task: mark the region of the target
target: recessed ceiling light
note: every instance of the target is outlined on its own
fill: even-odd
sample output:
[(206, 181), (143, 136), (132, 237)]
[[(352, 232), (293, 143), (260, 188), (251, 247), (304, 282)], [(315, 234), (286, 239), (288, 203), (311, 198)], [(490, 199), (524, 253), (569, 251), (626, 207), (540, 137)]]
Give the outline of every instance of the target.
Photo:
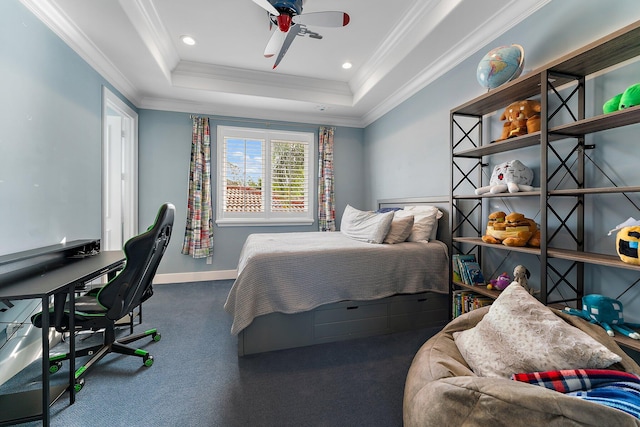
[(344, 69), (348, 69), (352, 68), (352, 64), (350, 62), (346, 62), (342, 64), (342, 68)]
[(195, 45), (196, 43), (195, 39), (193, 37), (186, 35), (184, 35), (180, 37), (181, 41), (185, 44), (191, 46)]

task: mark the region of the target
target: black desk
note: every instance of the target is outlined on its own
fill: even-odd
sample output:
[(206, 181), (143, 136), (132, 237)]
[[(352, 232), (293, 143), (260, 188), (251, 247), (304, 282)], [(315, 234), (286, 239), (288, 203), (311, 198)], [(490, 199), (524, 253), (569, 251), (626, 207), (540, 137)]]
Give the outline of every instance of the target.
[[(40, 298), (43, 311), (48, 310), (50, 296), (60, 292), (68, 292), (71, 304), (75, 304), (74, 288), (101, 276), (121, 269), (125, 262), (124, 252), (120, 251), (105, 251), (88, 257), (71, 260), (65, 265), (37, 276), (24, 279), (0, 286), (0, 299), (9, 300), (32, 299)], [(49, 377), (49, 363), (48, 359), (49, 349), (49, 321), (48, 316), (42, 316), (42, 390), (37, 390), (8, 395), (0, 395), (0, 425), (8, 425), (23, 422), (39, 420), (43, 420), (43, 425), (48, 426), (50, 421), (49, 406), (62, 396), (67, 389), (70, 393), (70, 404), (74, 403), (75, 399), (74, 381), (75, 367), (74, 357), (70, 358), (69, 384), (50, 388)], [(75, 341), (72, 336), (69, 343), (71, 355), (75, 354)], [(72, 315), (70, 329), (74, 330)]]

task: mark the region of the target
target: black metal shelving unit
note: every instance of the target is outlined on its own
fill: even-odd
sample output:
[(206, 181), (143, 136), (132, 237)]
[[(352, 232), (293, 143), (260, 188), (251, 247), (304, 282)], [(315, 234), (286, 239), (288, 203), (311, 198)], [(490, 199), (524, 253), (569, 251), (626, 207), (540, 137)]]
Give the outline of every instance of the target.
[[(585, 118), (585, 81), (587, 77), (640, 55), (640, 20), (506, 84), (453, 109), (450, 114), (450, 133), (452, 158), (451, 177), (450, 223), (452, 234), (451, 255), (458, 253), (475, 253), (481, 263), (483, 252), (487, 250), (514, 251), (538, 257), (540, 264), (540, 301), (546, 304), (578, 306), (584, 293), (584, 267), (588, 264), (639, 271), (640, 267), (624, 263), (614, 255), (585, 252), (585, 199), (595, 194), (619, 194), (640, 193), (640, 186), (618, 186), (612, 181), (608, 187), (594, 187), (585, 182), (585, 165), (592, 160), (585, 152), (595, 147), (585, 143), (585, 135), (640, 123), (640, 106), (604, 115)], [(480, 238), (484, 232), (483, 204), (495, 197), (508, 198), (516, 203), (520, 198), (535, 198), (539, 199), (541, 240), (540, 248), (520, 247), (509, 247), (484, 243)], [(483, 168), (487, 167), (491, 156), (525, 149), (538, 149), (540, 164), (540, 189), (530, 192), (475, 195), (472, 190), (483, 185)], [(541, 103), (541, 128), (538, 132), (499, 142), (483, 141), (483, 123), (487, 117), (515, 101), (537, 97)], [(497, 293), (451, 281), (451, 290), (465, 288), (496, 298)], [(616, 337), (621, 344), (640, 351), (640, 343), (635, 340)], [(553, 125), (560, 116), (569, 118), (567, 123)], [(561, 243), (557, 242), (559, 234), (566, 238)], [(554, 185), (561, 177), (562, 185)], [(568, 246), (565, 240), (568, 235), (570, 242)], [(557, 299), (559, 289), (563, 296)]]

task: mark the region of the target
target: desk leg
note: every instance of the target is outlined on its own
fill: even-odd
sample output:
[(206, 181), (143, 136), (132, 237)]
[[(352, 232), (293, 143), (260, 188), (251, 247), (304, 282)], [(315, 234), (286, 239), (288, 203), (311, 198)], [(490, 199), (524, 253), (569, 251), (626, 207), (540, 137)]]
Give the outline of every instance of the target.
[(44, 296), (41, 301), (42, 309), (42, 359), (42, 418), (43, 426), (50, 426), (50, 413), (49, 409), (50, 395), (49, 360), (49, 316), (43, 315), (49, 311), (49, 296)]
[[(69, 315), (69, 329), (70, 333), (69, 340), (69, 370), (70, 368), (69, 377), (69, 382), (70, 404), (75, 404), (75, 395), (76, 391), (75, 384), (75, 372), (76, 368), (75, 359), (75, 315)], [(75, 283), (70, 285), (68, 289), (69, 305), (71, 313), (75, 313)]]

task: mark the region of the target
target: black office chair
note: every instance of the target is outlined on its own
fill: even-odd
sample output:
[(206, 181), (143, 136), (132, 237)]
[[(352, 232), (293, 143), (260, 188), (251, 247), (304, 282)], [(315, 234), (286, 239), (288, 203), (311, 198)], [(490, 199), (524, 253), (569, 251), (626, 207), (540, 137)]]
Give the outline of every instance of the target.
[[(153, 365), (153, 358), (147, 351), (128, 347), (127, 344), (148, 336), (154, 341), (159, 341), (161, 336), (156, 329), (151, 329), (139, 334), (133, 334), (116, 340), (115, 324), (152, 295), (152, 281), (170, 239), (174, 219), (175, 207), (168, 202), (161, 206), (154, 223), (147, 231), (128, 240), (123, 248), (126, 259), (125, 267), (105, 285), (95, 289), (75, 299), (75, 331), (96, 331), (104, 329), (104, 339), (102, 344), (76, 350), (76, 357), (92, 355), (91, 359), (76, 371), (76, 391), (80, 390), (84, 382), (82, 378), (90, 368), (107, 354), (111, 352), (142, 357), (144, 367)], [(70, 311), (66, 292), (54, 295), (54, 303), (49, 312), (49, 324), (59, 332), (69, 332), (69, 323)], [(50, 357), (50, 372), (57, 372), (62, 365), (62, 361), (70, 359), (70, 354), (66, 353)], [(42, 327), (42, 312), (32, 316), (32, 323), (37, 327)]]

